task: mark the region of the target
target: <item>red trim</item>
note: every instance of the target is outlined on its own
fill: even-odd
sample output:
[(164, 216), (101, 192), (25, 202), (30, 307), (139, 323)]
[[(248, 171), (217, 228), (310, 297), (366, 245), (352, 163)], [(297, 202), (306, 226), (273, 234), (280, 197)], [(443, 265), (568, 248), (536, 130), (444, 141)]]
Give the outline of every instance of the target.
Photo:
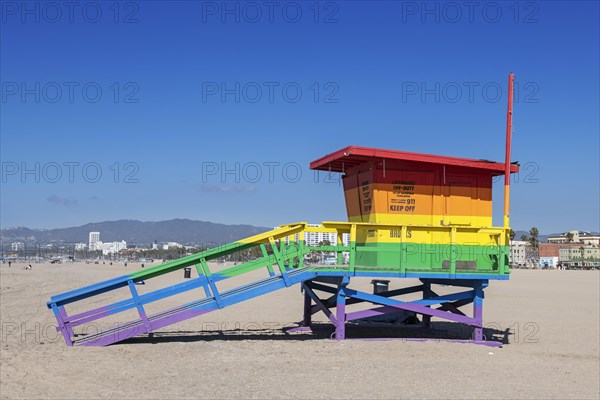
[[(401, 151), (353, 146), (349, 146), (344, 148), (313, 161), (309, 164), (311, 169), (335, 172), (342, 172), (351, 167), (376, 159), (389, 159), (402, 160), (433, 164), (453, 165), (467, 168), (489, 170), (493, 172), (493, 175), (500, 175), (504, 174), (505, 164), (491, 161), (462, 158)], [(519, 171), (519, 166), (513, 164), (511, 167), (511, 173), (515, 173)]]

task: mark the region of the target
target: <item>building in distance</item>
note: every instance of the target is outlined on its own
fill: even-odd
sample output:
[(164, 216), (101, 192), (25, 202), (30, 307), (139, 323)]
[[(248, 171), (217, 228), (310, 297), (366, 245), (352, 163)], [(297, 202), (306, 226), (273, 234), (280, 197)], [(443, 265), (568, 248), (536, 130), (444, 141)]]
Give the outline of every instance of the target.
[(590, 232), (584, 231), (572, 230), (572, 231), (551, 235), (548, 236), (548, 243), (580, 243), (586, 245), (600, 247), (600, 233), (596, 232)]

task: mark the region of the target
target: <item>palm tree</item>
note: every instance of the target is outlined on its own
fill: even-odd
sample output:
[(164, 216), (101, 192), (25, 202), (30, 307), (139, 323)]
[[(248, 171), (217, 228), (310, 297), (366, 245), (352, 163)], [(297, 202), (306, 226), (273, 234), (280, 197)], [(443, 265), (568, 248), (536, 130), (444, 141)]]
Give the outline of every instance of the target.
[(571, 243), (573, 242), (573, 238), (574, 236), (572, 232), (568, 232), (565, 236), (566, 237), (567, 243)]
[(529, 248), (530, 249), (526, 250), (527, 254), (527, 259), (531, 261), (534, 265), (537, 265), (539, 261), (539, 239), (538, 241), (539, 232), (536, 227), (532, 227), (529, 231), (529, 235), (525, 234), (521, 235), (521, 240), (529, 242)]
[(537, 228), (536, 227), (532, 227), (529, 231), (529, 236), (530, 234), (529, 241), (533, 249), (537, 249), (539, 246), (539, 239), (538, 241), (539, 232)]

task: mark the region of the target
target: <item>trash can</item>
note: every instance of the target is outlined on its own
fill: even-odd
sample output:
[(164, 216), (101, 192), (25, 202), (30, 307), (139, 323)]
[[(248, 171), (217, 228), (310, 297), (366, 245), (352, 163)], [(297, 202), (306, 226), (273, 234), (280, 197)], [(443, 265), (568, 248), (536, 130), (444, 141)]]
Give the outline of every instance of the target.
[(385, 292), (389, 290), (389, 280), (372, 280), (371, 283), (373, 286), (373, 294), (377, 294), (383, 292)]
[(185, 269), (184, 267), (184, 278), (186, 279), (190, 279), (191, 277), (191, 269), (190, 267), (186, 267)]

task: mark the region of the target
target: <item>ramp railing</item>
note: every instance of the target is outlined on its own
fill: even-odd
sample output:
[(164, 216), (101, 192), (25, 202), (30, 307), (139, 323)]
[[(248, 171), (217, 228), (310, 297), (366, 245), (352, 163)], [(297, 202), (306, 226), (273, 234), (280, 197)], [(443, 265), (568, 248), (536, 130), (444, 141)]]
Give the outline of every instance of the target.
[[(263, 284), (282, 282), (281, 288), (298, 282), (290, 277), (293, 271), (301, 271), (305, 250), (303, 243), (283, 242), (282, 238), (302, 232), (304, 224), (295, 224), (286, 226), (239, 241), (210, 249), (173, 261), (54, 296), (47, 304), (53, 311), (58, 322), (58, 327), (68, 345), (90, 343), (99, 344), (110, 344), (128, 337), (150, 332), (168, 324), (223, 307), (236, 301), (240, 299), (233, 295), (253, 290)], [(147, 313), (145, 305), (198, 288), (204, 288), (204, 295), (198, 300), (167, 311), (151, 315)], [(76, 335), (73, 328), (88, 324), (88, 331), (91, 323), (131, 309), (137, 309), (139, 318), (106, 330), (85, 335)], [(115, 291), (122, 288), (129, 288), (130, 298), (69, 315), (66, 311), (65, 306)], [(187, 267), (195, 267), (197, 277), (143, 294), (138, 293), (137, 284), (142, 282), (148, 286), (152, 284), (152, 279), (180, 270)], [(258, 258), (215, 272), (211, 271), (210, 261), (254, 247), (259, 249)], [(260, 269), (266, 269), (269, 277), (257, 282), (250, 282), (227, 292), (221, 292), (217, 287), (217, 282), (248, 273)], [(95, 323), (92, 327), (96, 328), (99, 324)]]

